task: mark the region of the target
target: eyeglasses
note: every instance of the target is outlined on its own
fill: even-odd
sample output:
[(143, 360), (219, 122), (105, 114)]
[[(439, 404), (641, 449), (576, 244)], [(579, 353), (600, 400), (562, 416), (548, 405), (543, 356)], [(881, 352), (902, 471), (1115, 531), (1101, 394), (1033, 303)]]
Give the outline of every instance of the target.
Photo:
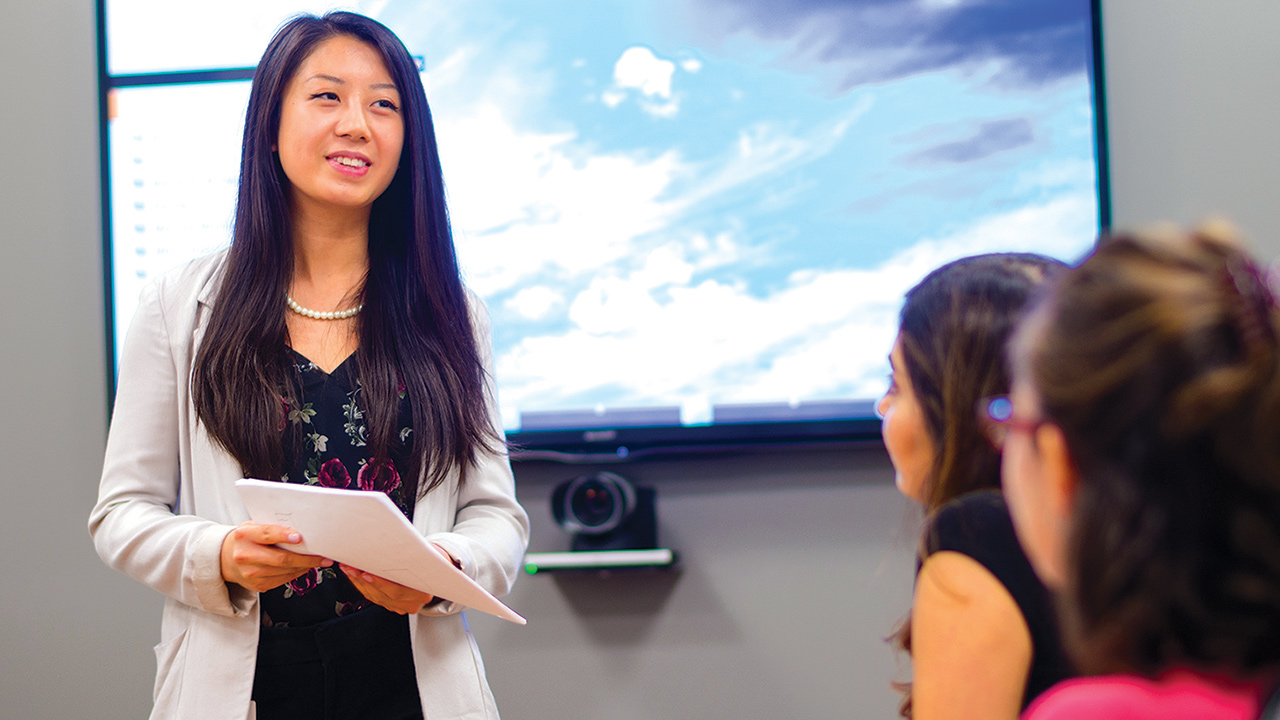
[(1030, 419), (1015, 415), (1012, 402), (1007, 394), (984, 398), (978, 402), (977, 413), (979, 422), (986, 437), (997, 450), (1002, 450), (1005, 442), (1009, 435), (1014, 432), (1033, 433), (1048, 421), (1041, 419)]

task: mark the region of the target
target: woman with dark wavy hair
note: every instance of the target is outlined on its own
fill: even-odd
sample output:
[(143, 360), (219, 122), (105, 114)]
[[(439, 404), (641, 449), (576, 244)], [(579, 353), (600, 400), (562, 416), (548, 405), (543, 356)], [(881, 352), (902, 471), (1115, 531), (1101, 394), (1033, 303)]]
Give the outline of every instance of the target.
[(1008, 253), (967, 257), (939, 267), (908, 292), (901, 312), (899, 334), (891, 352), (892, 384), (878, 407), (883, 417), (882, 432), (900, 491), (923, 507), (926, 517), (912, 610), (896, 634), (898, 644), (912, 655), (913, 682), (905, 685), (902, 715), (919, 719), (1014, 719), (1032, 698), (1071, 673), (1059, 645), (1049, 597), (1020, 550), (999, 488), (1000, 454), (985, 438), (975, 410), (981, 397), (1008, 392), (1008, 377), (1003, 361), (1004, 347), (1024, 306), (1046, 275), (1064, 267), (1060, 262), (1036, 255)]
[(1106, 240), (1079, 267), (1064, 274), (1019, 329), (1012, 345), (1013, 397), (992, 403), (989, 424), (1003, 441), (1005, 488), (1018, 535), (1041, 578), (1059, 590), (1065, 642), (1081, 669), (1095, 676), (1059, 684), (1027, 711), (1030, 719), (1082, 718), (1253, 720), (1280, 673), (1280, 312), (1264, 274), (1227, 232), (1211, 228), (1179, 235), (1119, 235)]
[(480, 301), (462, 286), (452, 241), (431, 117), (415, 62), (390, 29), (361, 15), (336, 11), (322, 17), (300, 16), (281, 26), (256, 69), (247, 112), (234, 233), (230, 249), (195, 261), (160, 279), (145, 291), (125, 343), (98, 504), (89, 521), (95, 545), (106, 562), (166, 595), (153, 714), (154, 718), (497, 718), (477, 648), (458, 605), (327, 559), (289, 551), (301, 538), (289, 528), (250, 523), (233, 485), (240, 476), (386, 493), (432, 544), (489, 591), (501, 596), (513, 583), (527, 543), (528, 519), (516, 500), (491, 381), (487, 316)]

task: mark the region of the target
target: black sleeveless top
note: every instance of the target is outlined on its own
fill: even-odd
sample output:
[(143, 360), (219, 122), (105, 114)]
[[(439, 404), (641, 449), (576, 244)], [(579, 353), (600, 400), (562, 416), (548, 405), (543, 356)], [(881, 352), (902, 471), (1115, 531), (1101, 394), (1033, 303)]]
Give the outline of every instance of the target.
[[(412, 418), (405, 392), (401, 390), (397, 440), (388, 458), (370, 459), (367, 444), (367, 431), (361, 401), (361, 386), (355, 372), (357, 363), (353, 353), (328, 375), (297, 351), (293, 351), (296, 407), (286, 407), (286, 422), (283, 431), (286, 472), (281, 479), (285, 482), (384, 492), (412, 520), (414, 501), (402, 480), (401, 471), (408, 467)], [(260, 595), (262, 624), (269, 627), (312, 625), (356, 612), (371, 604), (336, 566), (317, 568), (285, 584)]]
[(1017, 540), (1009, 512), (1000, 491), (992, 489), (967, 493), (946, 504), (937, 512), (926, 533), (926, 556), (941, 551), (955, 551), (974, 559), (994, 575), (1010, 593), (1026, 621), (1030, 632), (1033, 656), (1022, 703), (1024, 711), (1033, 699), (1056, 683), (1075, 675), (1062, 647), (1051, 595), (1035, 573)]

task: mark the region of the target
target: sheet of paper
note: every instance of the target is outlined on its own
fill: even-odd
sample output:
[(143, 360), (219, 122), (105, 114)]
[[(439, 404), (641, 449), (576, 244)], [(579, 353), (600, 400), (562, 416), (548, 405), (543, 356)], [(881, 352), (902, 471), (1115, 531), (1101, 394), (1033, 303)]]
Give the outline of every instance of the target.
[(302, 544), (286, 546), (291, 551), (322, 556), (387, 579), (520, 624), (527, 622), (461, 571), (442, 553), (423, 538), (404, 515), (384, 493), (330, 488), (255, 479), (241, 479), (235, 484), (254, 523), (286, 526), (296, 531), (304, 538)]

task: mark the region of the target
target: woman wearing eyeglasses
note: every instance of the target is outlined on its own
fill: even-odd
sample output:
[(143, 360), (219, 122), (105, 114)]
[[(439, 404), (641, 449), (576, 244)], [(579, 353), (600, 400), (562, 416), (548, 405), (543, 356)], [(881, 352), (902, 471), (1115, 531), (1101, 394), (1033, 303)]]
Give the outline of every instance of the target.
[(977, 412), (981, 399), (1009, 392), (1008, 376), (1003, 364), (1004, 349), (1021, 310), (1046, 275), (1063, 267), (1058, 261), (1030, 254), (992, 254), (961, 259), (937, 269), (907, 293), (901, 313), (899, 334), (891, 352), (892, 382), (878, 409), (883, 418), (882, 432), (900, 491), (923, 507), (926, 519), (922, 532), (921, 556), (912, 609), (895, 635), (900, 646), (912, 655), (913, 681), (903, 687), (902, 715), (918, 719), (1013, 719), (1034, 697), (1071, 673), (1059, 644), (1049, 596), (1020, 549), (1000, 489), (1000, 452), (986, 436)]
[(1005, 488), (1019, 539), (1044, 582), (1059, 591), (1065, 640), (1079, 667), (1093, 676), (1062, 684), (1040, 698), (1026, 713), (1033, 720), (1078, 718), (1253, 720), (1280, 674), (1280, 311), (1263, 273), (1226, 233), (1209, 230), (1168, 237), (1122, 235), (1106, 241), (1079, 267), (1064, 274), (1019, 329), (1012, 347), (1012, 401), (998, 409), (1008, 431), (1004, 460)]

